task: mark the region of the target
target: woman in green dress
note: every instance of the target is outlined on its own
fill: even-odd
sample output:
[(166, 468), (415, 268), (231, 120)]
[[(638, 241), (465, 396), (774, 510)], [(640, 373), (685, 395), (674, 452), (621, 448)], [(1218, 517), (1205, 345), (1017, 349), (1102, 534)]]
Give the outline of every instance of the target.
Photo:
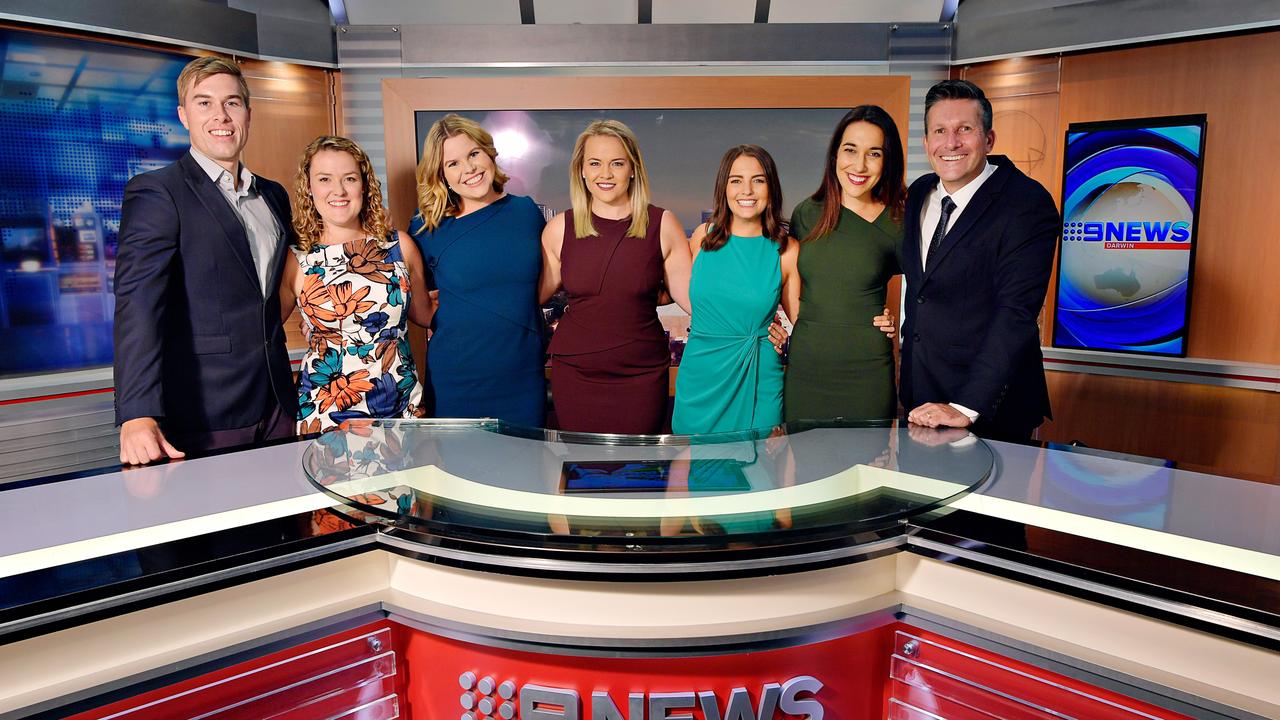
[(740, 145), (730, 149), (722, 159), (715, 184), (713, 218), (696, 229), (690, 241), (693, 263), (689, 292), (692, 320), (689, 337), (678, 373), (672, 427), (675, 433), (690, 434), (768, 428), (780, 423), (782, 415), (783, 369), (769, 339), (769, 328), (780, 302), (792, 318), (800, 296), (796, 243), (789, 238), (781, 217), (782, 193), (774, 160), (763, 148), (755, 145)]
[(887, 282), (900, 271), (898, 258), (903, 235), (902, 216), (906, 193), (904, 152), (896, 124), (886, 111), (875, 105), (862, 105), (848, 112), (837, 125), (828, 147), (823, 182), (815, 193), (796, 207), (791, 218), (791, 234), (800, 240), (798, 267), (802, 287), (798, 319), (792, 332), (785, 386), (785, 416), (787, 420), (842, 418), (848, 420), (891, 419), (897, 415), (892, 340), (894, 324), (885, 307)]

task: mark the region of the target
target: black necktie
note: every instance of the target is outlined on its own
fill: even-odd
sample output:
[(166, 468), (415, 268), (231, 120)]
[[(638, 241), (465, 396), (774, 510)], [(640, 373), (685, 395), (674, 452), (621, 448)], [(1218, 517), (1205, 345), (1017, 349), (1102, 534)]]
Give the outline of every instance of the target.
[(951, 213), (955, 210), (956, 205), (950, 197), (944, 196), (941, 202), (941, 212), (939, 220), (934, 233), (930, 242), (928, 254), (926, 258), (926, 267), (933, 262), (940, 245), (947, 232), (947, 228)]

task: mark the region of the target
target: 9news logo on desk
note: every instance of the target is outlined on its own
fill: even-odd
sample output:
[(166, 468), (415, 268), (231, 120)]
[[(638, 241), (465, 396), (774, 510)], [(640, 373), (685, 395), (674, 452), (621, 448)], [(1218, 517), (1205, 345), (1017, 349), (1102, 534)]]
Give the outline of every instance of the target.
[(465, 671), (458, 679), (463, 692), (458, 700), (462, 709), (460, 720), (483, 720), (487, 718), (506, 720), (672, 720), (694, 720), (689, 710), (700, 709), (703, 720), (756, 720), (773, 718), (777, 712), (804, 720), (823, 720), (824, 709), (817, 696), (824, 683), (809, 675), (794, 676), (780, 683), (772, 682), (761, 684), (754, 703), (746, 687), (734, 687), (723, 695), (711, 689), (658, 692), (633, 691), (627, 692), (626, 713), (622, 712), (608, 689), (592, 688), (588, 706), (584, 707), (583, 696), (577, 688), (548, 686), (526, 683), (518, 685), (514, 679), (496, 680), (492, 674), (477, 678), (475, 671)]
[(668, 639), (647, 644), (640, 637), (594, 648), (559, 642), (515, 642), (498, 638), (454, 638), (409, 628), (400, 644), (405, 667), (411, 669), (404, 677), (405, 700), (414, 713), (437, 720), (862, 720), (883, 713), (885, 678), (889, 676), (894, 626), (882, 625), (847, 635), (774, 646), (775, 638), (763, 638), (761, 648), (739, 638), (728, 652), (713, 644), (700, 653), (697, 645), (713, 638)]

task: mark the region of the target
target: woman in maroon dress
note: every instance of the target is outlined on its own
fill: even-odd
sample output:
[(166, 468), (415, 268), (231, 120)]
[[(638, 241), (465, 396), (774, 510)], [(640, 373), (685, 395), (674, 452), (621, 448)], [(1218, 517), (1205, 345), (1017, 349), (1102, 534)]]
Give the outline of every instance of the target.
[(571, 431), (642, 434), (662, 431), (668, 395), (669, 346), (656, 312), (660, 291), (665, 287), (672, 299), (688, 312), (688, 289), (691, 261), (684, 230), (672, 213), (649, 203), (649, 184), (635, 136), (625, 124), (611, 119), (591, 123), (576, 141), (570, 169), (571, 210), (555, 215), (543, 232), (544, 265), (541, 292), (544, 302), (563, 284), (570, 300), (551, 342), (551, 388), (559, 428)]

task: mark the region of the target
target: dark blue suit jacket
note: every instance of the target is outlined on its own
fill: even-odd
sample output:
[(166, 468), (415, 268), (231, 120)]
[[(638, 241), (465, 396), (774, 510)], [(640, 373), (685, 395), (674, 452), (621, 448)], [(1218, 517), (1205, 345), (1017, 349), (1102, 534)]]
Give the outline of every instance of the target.
[(258, 423), (272, 398), (288, 412), (296, 414), (297, 402), (280, 316), (278, 285), (292, 233), (288, 195), (280, 184), (257, 177), (256, 187), (286, 231), (270, 264), (270, 290), (264, 299), (243, 225), (215, 184), (189, 153), (170, 166), (133, 177), (125, 186), (115, 279), (114, 364), (116, 423), (142, 417), (156, 417), (166, 432), (194, 433), (245, 427)]
[(902, 405), (907, 412), (926, 402), (957, 403), (981, 413), (975, 432), (999, 437), (1028, 436), (1050, 413), (1037, 320), (1045, 295), (1062, 220), (1049, 193), (1001, 155), (987, 157), (997, 167), (955, 221), (924, 272), (921, 265), (921, 208), (939, 179), (933, 173), (920, 178), (909, 188), (904, 221), (903, 266), (906, 284), (899, 388)]

